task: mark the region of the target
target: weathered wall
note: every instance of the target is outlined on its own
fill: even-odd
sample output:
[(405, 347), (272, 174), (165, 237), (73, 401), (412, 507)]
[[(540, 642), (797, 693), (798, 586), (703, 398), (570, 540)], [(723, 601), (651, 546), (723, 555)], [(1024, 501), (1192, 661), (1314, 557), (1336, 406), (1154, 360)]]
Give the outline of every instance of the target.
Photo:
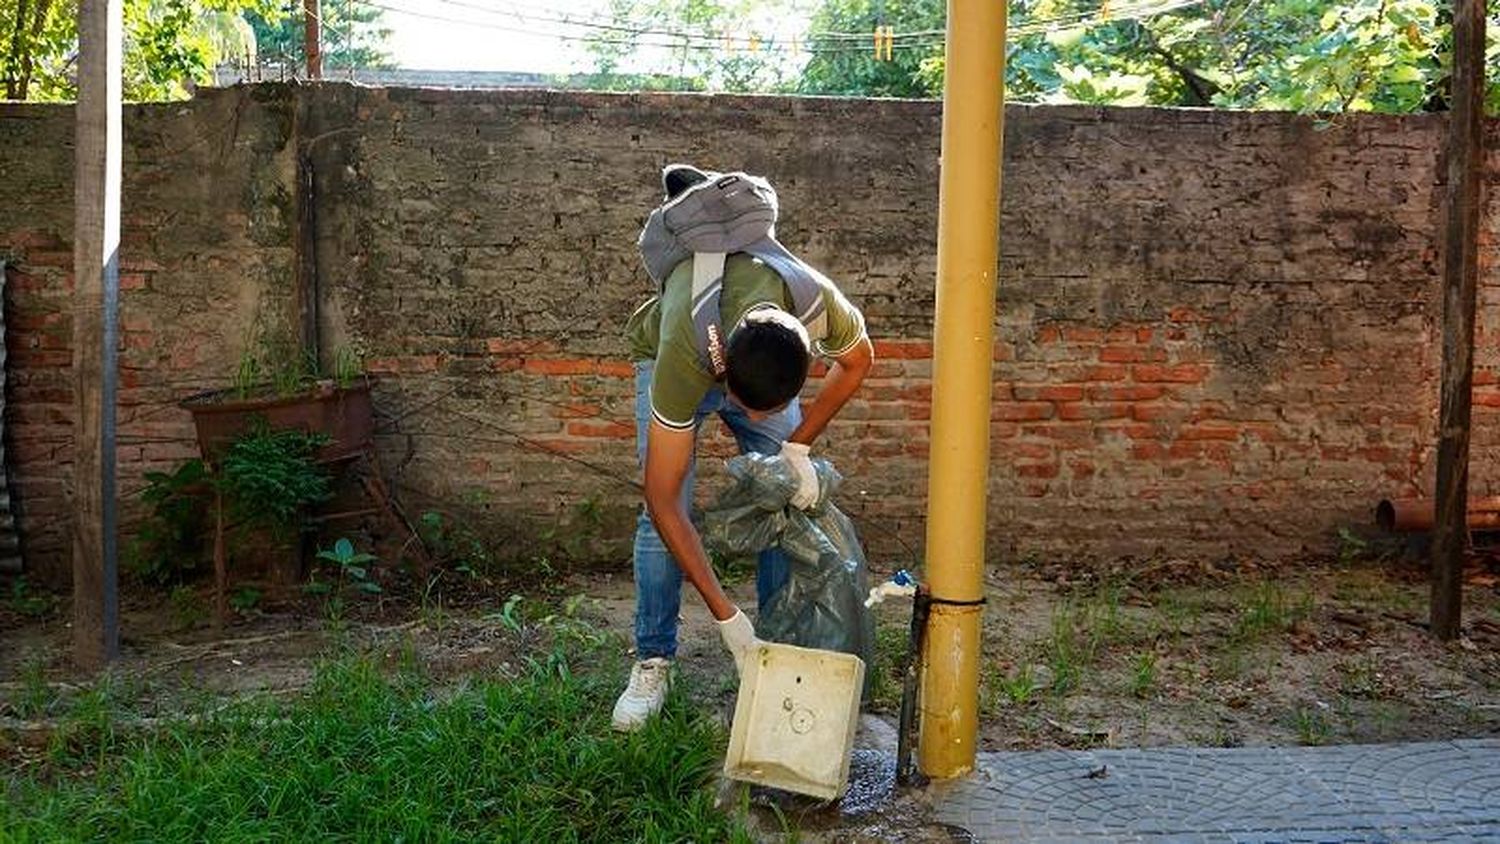
[[(127, 357), (140, 389), (167, 395), (185, 379), (226, 380), (254, 308), (285, 293), (290, 278), (291, 114), (294, 97), (310, 97), (304, 140), (313, 138), (325, 348), (355, 347), (378, 375), (386, 466), (414, 507), (458, 507), (497, 536), (530, 537), (540, 525), (576, 519), (580, 502), (602, 503), (605, 535), (623, 539), (634, 502), (630, 375), (620, 327), (648, 290), (632, 245), (662, 164), (678, 160), (765, 173), (782, 193), (781, 239), (838, 280), (866, 312), (881, 358), (872, 380), (819, 446), (849, 477), (843, 500), (859, 518), (875, 560), (907, 563), (920, 545), (929, 405), (939, 109), (938, 103), (742, 97), (359, 89), (332, 85), (313, 90), (233, 90), (133, 113), (126, 196), (130, 225)], [(1338, 527), (1364, 523), (1375, 498), (1430, 488), (1436, 399), (1441, 120), (1355, 116), (1324, 132), (1297, 115), (1071, 108), (1013, 108), (1008, 112), (992, 472), (991, 535), (996, 553), (1284, 555), (1332, 549)], [(69, 111), (9, 106), (0, 113), (0, 170), (24, 172), (25, 200), (0, 208), (0, 250), (21, 262), (8, 293), (11, 316), (33, 326), (11, 342), (17, 435), (51, 443), (45, 454), (18, 442), (20, 479), (37, 509), (61, 494), (66, 448), (66, 321), (46, 314), (65, 303)], [(1480, 493), (1495, 486), (1496, 289), (1483, 289), (1474, 483)], [(221, 337), (185, 363), (176, 337)], [(179, 433), (187, 422), (168, 407), (155, 423)], [(19, 392), (30, 378), (54, 388), (43, 398)], [(705, 453), (726, 454), (728, 440), (716, 432)], [(143, 447), (132, 468), (169, 455)]]
[[(290, 130), (290, 103), (281, 91), (225, 93), (183, 104), (126, 107), (121, 270), (118, 469), (128, 517), (133, 510), (129, 496), (141, 487), (144, 472), (168, 468), (196, 454), (190, 418), (175, 403), (186, 394), (228, 383), (256, 315), (281, 316), (291, 289), (293, 160), (285, 144)], [(0, 104), (0, 255), (6, 256), (7, 449), (20, 508), (23, 549), (29, 569), (46, 579), (67, 576), (74, 403), (71, 342), (74, 117), (72, 107)]]

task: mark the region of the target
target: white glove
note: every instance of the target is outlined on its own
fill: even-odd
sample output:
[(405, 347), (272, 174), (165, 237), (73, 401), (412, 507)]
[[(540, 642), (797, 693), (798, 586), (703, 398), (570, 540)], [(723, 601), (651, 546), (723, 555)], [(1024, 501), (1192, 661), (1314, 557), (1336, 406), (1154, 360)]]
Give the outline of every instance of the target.
[(781, 453), (795, 474), (798, 481), (798, 487), (791, 498), (790, 503), (798, 509), (805, 510), (817, 503), (819, 495), (819, 485), (817, 475), (810, 460), (810, 447), (806, 444), (787, 442), (782, 445)]
[(734, 659), (738, 673), (743, 673), (745, 659), (750, 656), (760, 643), (750, 622), (743, 612), (737, 608), (734, 615), (725, 620), (716, 621), (723, 643)]

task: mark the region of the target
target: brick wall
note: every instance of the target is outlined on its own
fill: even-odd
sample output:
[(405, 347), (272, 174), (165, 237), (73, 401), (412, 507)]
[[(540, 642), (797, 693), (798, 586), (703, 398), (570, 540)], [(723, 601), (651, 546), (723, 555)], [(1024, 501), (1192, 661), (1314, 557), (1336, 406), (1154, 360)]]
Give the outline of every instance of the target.
[[(493, 536), (527, 543), (548, 526), (601, 517), (610, 559), (622, 560), (633, 506), (632, 383), (620, 326), (648, 289), (632, 245), (662, 164), (679, 160), (768, 174), (783, 197), (782, 240), (829, 273), (865, 309), (881, 358), (869, 383), (819, 445), (848, 477), (844, 498), (878, 561), (910, 562), (921, 544), (929, 408), (939, 107), (936, 103), (749, 97), (375, 89), (329, 86), (219, 91), (192, 103), (133, 110), (126, 190), (129, 265), (127, 357), (139, 396), (168, 395), (182, 379), (225, 380), (253, 311), (283, 307), (290, 276), (291, 111), (305, 104), (315, 165), (324, 349), (355, 348), (378, 375), (385, 462), (411, 506), (460, 510)], [(1364, 524), (1375, 498), (1430, 489), (1436, 400), (1441, 119), (1354, 116), (1325, 131), (1293, 115), (1047, 107), (1008, 110), (992, 465), (991, 536), (995, 552), (1098, 557), (1133, 554), (1286, 556), (1332, 549), (1338, 527)], [(62, 494), (68, 405), (65, 318), (47, 315), (66, 303), (69, 111), (13, 105), (0, 112), (0, 169), (25, 169), (26, 200), (0, 209), (0, 248), (19, 261), (7, 302), (25, 332), (11, 341), (18, 434), (51, 444), (22, 453), (17, 470), (36, 511)], [(1496, 287), (1482, 289), (1474, 480), (1477, 492), (1493, 492), (1499, 398)], [(714, 424), (702, 454), (720, 456), (733, 448)], [(156, 422), (175, 438), (186, 421), (168, 408)], [(190, 361), (179, 358), (193, 336), (216, 338)], [(142, 446), (126, 475), (165, 453)], [(22, 383), (54, 390), (26, 400)], [(712, 487), (718, 469), (704, 460), (704, 486)]]
[[(188, 103), (126, 107), (121, 271), (118, 469), (126, 519), (135, 512), (133, 493), (141, 488), (144, 472), (165, 469), (196, 454), (190, 419), (175, 401), (196, 391), (227, 384), (256, 315), (279, 320), (289, 299), (292, 260), (291, 211), (292, 159), (285, 149), (288, 101), (270, 91), (221, 94)], [(43, 579), (60, 580), (68, 574), (74, 388), (71, 370), (73, 109), (63, 106), (0, 104), (0, 251), (8, 260), (5, 289), (8, 386), (6, 430), (27, 567)]]

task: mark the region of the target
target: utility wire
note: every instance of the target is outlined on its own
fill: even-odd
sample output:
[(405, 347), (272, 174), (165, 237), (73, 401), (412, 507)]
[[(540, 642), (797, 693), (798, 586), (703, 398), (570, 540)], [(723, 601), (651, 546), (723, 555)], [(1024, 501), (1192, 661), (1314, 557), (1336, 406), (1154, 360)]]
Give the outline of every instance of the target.
[[(740, 42), (769, 40), (753, 34), (740, 36), (696, 30), (660, 29), (649, 23), (634, 23), (626, 19), (611, 17), (604, 23), (605, 18), (597, 13), (583, 17), (563, 13), (559, 18), (555, 9), (546, 9), (514, 0), (497, 0), (505, 9), (491, 4), (460, 0), (437, 0), (452, 5), (519, 19), (562, 24), (568, 26), (625, 32), (631, 34), (654, 34), (714, 41), (730, 40)], [(1137, 3), (1111, 9), (1107, 1), (1095, 8), (1024, 21), (1011, 29), (1022, 29), (1052, 23), (1075, 22), (1096, 17), (1100, 22), (1129, 18), (1141, 11), (1151, 11), (1161, 3)], [(862, 45), (870, 40), (872, 33), (868, 31), (856, 32), (826, 30), (807, 33), (804, 40), (856, 40)], [(931, 29), (893, 32), (891, 37), (896, 40), (945, 36), (945, 29)], [(1152, 13), (1160, 13), (1192, 5), (1199, 5), (1203, 0), (1194, 0), (1190, 3), (1170, 3)]]
[[(865, 53), (871, 49), (866, 45), (817, 46), (816, 42), (825, 35), (843, 37), (846, 33), (810, 33), (805, 40), (807, 45), (792, 49), (784, 43), (786, 38), (723, 35), (719, 36), (682, 31), (645, 28), (635, 29), (620, 26), (556, 20), (568, 26), (629, 32), (631, 37), (613, 38), (534, 29), (525, 27), (417, 11), (372, 0), (359, 0), (363, 5), (392, 13), (466, 26), (553, 39), (559, 41), (669, 49), (726, 50), (726, 44), (735, 44), (734, 51), (746, 50), (751, 43), (767, 52), (804, 52), (812, 54)], [(1083, 12), (1026, 22), (1010, 29), (1009, 35), (1043, 34), (1089, 24), (1142, 19), (1202, 5), (1203, 0), (1170, 0), (1166, 3), (1147, 2), (1110, 9), (1102, 16), (1097, 12)], [(906, 33), (907, 37), (920, 35), (926, 40), (910, 40), (892, 45), (893, 49), (925, 49), (943, 44), (941, 30), (925, 30), (917, 33)], [(539, 19), (525, 14), (514, 14), (462, 0), (438, 0), (448, 5), (479, 10), (488, 14), (533, 19)], [(654, 36), (678, 39), (671, 41), (639, 41), (635, 36)], [(859, 36), (862, 41), (870, 38), (868, 33)]]
[[(648, 24), (601, 23), (533, 12), (504, 9), (472, 0), (437, 0), (448, 5), (521, 20), (557, 23), (565, 26), (625, 33), (631, 35), (652, 35), (700, 41), (716, 47), (725, 42), (752, 44), (796, 39), (784, 34), (771, 36), (720, 34), (696, 31), (657, 28)], [(1050, 30), (1052, 24), (1075, 24), (1095, 18), (1100, 23), (1162, 14), (1201, 4), (1202, 0), (1169, 0), (1165, 4), (1158, 2), (1139, 2), (1110, 9), (1107, 3), (1097, 8), (1027, 21), (1010, 28), (1014, 34), (1031, 34)], [(860, 43), (854, 48), (862, 53), (872, 34), (832, 31), (808, 32), (803, 39), (810, 42), (825, 40), (854, 40)], [(946, 33), (942, 28), (891, 33), (892, 40), (926, 39), (928, 44), (941, 42)], [(681, 47), (681, 43), (675, 42), (668, 46)]]

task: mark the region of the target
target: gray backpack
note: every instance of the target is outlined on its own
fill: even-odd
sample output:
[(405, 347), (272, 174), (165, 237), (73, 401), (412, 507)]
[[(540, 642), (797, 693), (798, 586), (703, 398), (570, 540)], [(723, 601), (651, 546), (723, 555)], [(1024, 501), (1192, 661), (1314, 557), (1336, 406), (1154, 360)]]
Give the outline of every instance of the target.
[(765, 179), (739, 172), (723, 174), (709, 173), (707, 179), (689, 187), (651, 213), (637, 242), (648, 273), (660, 288), (682, 260), (693, 259), (691, 308), (699, 355), (705, 367), (718, 378), (725, 374), (724, 337), (720, 304), (725, 260), (729, 253), (744, 252), (762, 261), (781, 277), (792, 295), (794, 315), (807, 327), (810, 338), (819, 340), (826, 336), (826, 310), (822, 294), (827, 278), (787, 250), (773, 235), (778, 211), (776, 192)]

